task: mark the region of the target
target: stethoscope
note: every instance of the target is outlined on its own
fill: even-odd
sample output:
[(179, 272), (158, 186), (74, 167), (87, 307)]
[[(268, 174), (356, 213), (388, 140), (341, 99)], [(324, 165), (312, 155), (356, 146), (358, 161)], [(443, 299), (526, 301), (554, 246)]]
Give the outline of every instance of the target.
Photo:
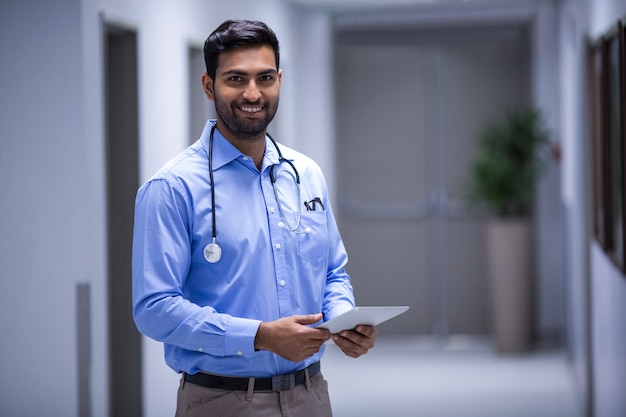
[[(273, 164), (270, 168), (269, 176), (280, 215), (287, 230), (296, 232), (300, 224), (302, 208), (301, 203), (300, 176), (294, 164), (289, 160), (284, 158), (276, 142), (269, 133), (266, 133), (277, 152), (279, 161), (278, 164)], [(275, 166), (283, 162), (288, 163), (293, 170), (296, 178), (296, 184), (298, 191), (298, 211), (295, 225), (292, 226), (287, 220), (279, 200), (276, 188), (276, 175), (274, 171)], [(218, 262), (222, 256), (222, 249), (216, 242), (217, 231), (216, 226), (215, 199), (215, 187), (214, 185), (212, 157), (214, 132), (216, 128), (216, 123), (214, 123), (210, 131), (208, 157), (211, 197), (212, 231), (212, 241), (204, 247), (204, 257), (207, 262), (212, 263)]]

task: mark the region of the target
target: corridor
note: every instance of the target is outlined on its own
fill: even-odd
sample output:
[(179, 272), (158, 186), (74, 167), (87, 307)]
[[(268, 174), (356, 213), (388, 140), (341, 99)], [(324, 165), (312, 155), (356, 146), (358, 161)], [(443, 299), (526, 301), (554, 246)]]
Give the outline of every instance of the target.
[(578, 417), (582, 415), (574, 389), (572, 374), (564, 352), (553, 349), (538, 349), (526, 355), (498, 355), (485, 339), (452, 338), (445, 346), (436, 346), (430, 338), (391, 336), (382, 335), (373, 350), (367, 355), (355, 360), (344, 356), (335, 345), (328, 345), (322, 368), (328, 382), (335, 417), (555, 417)]

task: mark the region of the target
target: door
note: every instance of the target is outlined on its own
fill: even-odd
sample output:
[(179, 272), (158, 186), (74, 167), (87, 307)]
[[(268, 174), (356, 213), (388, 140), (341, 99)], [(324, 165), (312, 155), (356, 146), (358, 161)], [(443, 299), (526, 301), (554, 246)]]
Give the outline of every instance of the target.
[(139, 184), (138, 163), (138, 123), (137, 34), (133, 31), (107, 24), (106, 31), (106, 117), (107, 185), (108, 294), (109, 344), (109, 396), (111, 416), (142, 417), (141, 337), (134, 324), (132, 316), (132, 259), (132, 241), (134, 210), (134, 198)]
[(350, 259), (348, 267), (359, 305), (405, 304), (411, 306), (410, 312), (381, 326), (386, 333), (425, 334), (487, 334), (490, 327), (484, 243), (484, 219), (469, 212), (463, 203), (464, 186), (475, 149), (475, 134), (487, 122), (511, 106), (530, 103), (528, 32), (524, 26), (491, 27), (431, 31), (415, 30), (339, 30), (336, 34), (336, 71), (338, 218)]

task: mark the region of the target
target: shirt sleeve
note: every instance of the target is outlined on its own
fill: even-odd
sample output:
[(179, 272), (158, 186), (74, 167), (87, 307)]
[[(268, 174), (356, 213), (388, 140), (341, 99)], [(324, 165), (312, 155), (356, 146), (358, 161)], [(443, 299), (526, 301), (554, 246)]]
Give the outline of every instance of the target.
[(202, 352), (216, 356), (245, 355), (254, 353), (254, 340), (261, 321), (235, 317), (220, 313), (210, 306), (200, 306), (183, 297), (183, 290), (190, 265), (191, 253), (190, 232), (191, 206), (183, 186), (164, 178), (158, 178), (145, 183), (138, 192), (135, 203), (135, 218), (133, 238), (132, 278), (133, 298), (133, 316), (139, 331), (155, 340), (198, 352)]

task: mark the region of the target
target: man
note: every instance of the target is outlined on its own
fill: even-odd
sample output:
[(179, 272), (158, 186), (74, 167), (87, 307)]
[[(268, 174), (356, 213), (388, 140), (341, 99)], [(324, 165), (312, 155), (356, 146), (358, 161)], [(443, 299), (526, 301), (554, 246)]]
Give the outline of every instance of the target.
[(225, 21), (207, 38), (204, 49), (207, 72), (201, 76), (205, 95), (216, 104), (217, 121), (208, 121), (200, 139), (164, 166), (137, 193), (133, 250), (133, 313), (139, 331), (164, 344), (166, 364), (182, 375), (177, 402), (177, 416), (332, 416), (327, 388), (319, 362), (329, 337), (348, 356), (357, 358), (372, 348), (378, 333), (374, 326), (362, 326), (334, 335), (315, 326), (355, 307), (350, 278), (345, 271), (347, 256), (334, 219), (325, 182), (319, 167), (307, 157), (272, 140), (265, 132), (278, 107), (281, 76), (278, 41), (273, 31), (260, 21)]

